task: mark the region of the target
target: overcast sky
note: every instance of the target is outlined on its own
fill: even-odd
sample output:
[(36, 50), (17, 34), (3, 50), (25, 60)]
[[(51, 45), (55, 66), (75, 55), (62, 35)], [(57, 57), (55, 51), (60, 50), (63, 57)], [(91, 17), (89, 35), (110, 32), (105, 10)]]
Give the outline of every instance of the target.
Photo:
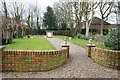
[[(6, 0), (6, 2), (16, 2), (14, 1), (19, 2), (21, 2), (25, 4), (26, 5), (30, 5), (28, 4), (32, 5), (30, 4), (35, 5), (36, 5), (36, 4), (41, 7), (41, 11), (42, 9), (41, 13), (43, 14), (45, 11), (47, 6), (49, 6), (53, 7), (54, 2), (58, 2), (59, 0)], [(109, 15), (109, 21), (107, 22), (116, 23), (115, 15), (111, 15), (110, 17)], [(95, 14), (95, 16), (99, 17), (99, 14)], [(62, 1), (67, 1), (65, 0), (60, 0)], [(96, 10), (96, 12), (97, 12), (97, 11)]]
[(48, 5), (52, 6), (54, 3), (55, 2), (59, 1), (57, 0), (5, 0), (8, 2), (16, 2), (14, 1), (18, 2), (22, 2), (27, 4), (28, 3), (33, 4), (38, 3), (36, 4), (41, 5), (42, 8), (49, 6)]

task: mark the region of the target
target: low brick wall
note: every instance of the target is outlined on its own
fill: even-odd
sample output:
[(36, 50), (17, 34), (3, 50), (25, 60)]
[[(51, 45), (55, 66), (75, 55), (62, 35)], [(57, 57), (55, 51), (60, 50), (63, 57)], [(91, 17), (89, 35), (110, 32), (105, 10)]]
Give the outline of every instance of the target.
[(91, 58), (97, 63), (107, 67), (120, 70), (120, 51), (107, 50), (93, 47), (92, 49), (91, 47)]
[(61, 49), (63, 50), (53, 51), (22, 51), (24, 50), (20, 51), (8, 50), (3, 50), (2, 53), (2, 71), (5, 72), (24, 72), (29, 71), (27, 72), (32, 71), (47, 71), (58, 67), (62, 65), (66, 62), (68, 57), (67, 58), (68, 52), (67, 54), (68, 50), (69, 49)]

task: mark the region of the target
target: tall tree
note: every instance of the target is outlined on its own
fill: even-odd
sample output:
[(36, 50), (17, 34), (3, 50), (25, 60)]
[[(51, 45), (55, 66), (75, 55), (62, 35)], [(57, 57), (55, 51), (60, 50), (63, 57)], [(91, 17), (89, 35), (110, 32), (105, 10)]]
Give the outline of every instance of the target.
[(67, 10), (68, 12), (67, 8), (68, 9), (66, 6), (66, 3), (60, 2), (54, 4), (54, 9), (56, 17), (56, 21), (59, 28), (59, 29), (66, 30), (67, 30), (68, 22), (68, 18), (67, 20), (68, 16)]
[(20, 3), (16, 2), (13, 2), (12, 8), (13, 7), (11, 11), (12, 16), (14, 19), (16, 23), (15, 28), (15, 33), (16, 37), (20, 38), (21, 37), (22, 38), (24, 34), (24, 28), (22, 27), (23, 23), (23, 17), (25, 13), (25, 5), (24, 4), (19, 2)]
[(2, 44), (2, 20), (0, 16), (0, 47)]
[(40, 9), (36, 3), (35, 9), (34, 7), (34, 12), (36, 19), (36, 26), (39, 31), (40, 29), (40, 20), (41, 16), (40, 13)]
[[(120, 0), (118, 2), (114, 2), (114, 10), (113, 11), (116, 15), (116, 23), (119, 24), (120, 24), (120, 17), (119, 19), (120, 15)], [(118, 26), (118, 25), (117, 24), (117, 26)]]
[(8, 44), (6, 43), (11, 43), (12, 41), (12, 29), (13, 29), (11, 25), (11, 19), (8, 14), (8, 9), (7, 4), (5, 0), (4, 0), (0, 2), (2, 2), (2, 3), (3, 16), (1, 17), (2, 19), (2, 29), (3, 39), (3, 43)]
[(89, 2), (88, 0), (85, 2), (83, 2), (83, 6), (84, 12), (83, 13), (85, 21), (86, 25), (85, 23), (86, 31), (85, 35), (88, 36), (89, 36), (89, 33), (90, 25), (94, 16), (94, 12), (97, 7), (98, 7), (99, 3), (95, 2), (94, 1), (94, 0), (91, 2)]
[(98, 3), (100, 3), (99, 8), (101, 19), (100, 33), (101, 36), (103, 36), (104, 22), (105, 21), (107, 20), (109, 15), (111, 14), (112, 10), (112, 9), (114, 2), (106, 2), (102, 0), (102, 1)]
[(83, 8), (84, 10), (84, 6), (83, 2), (73, 2), (73, 7), (74, 11), (73, 15), (75, 16), (75, 21), (74, 19), (75, 23), (74, 21), (75, 27), (75, 36), (80, 35), (81, 34), (82, 22), (81, 24), (82, 20), (82, 17), (84, 12)]
[(44, 16), (45, 24), (48, 26), (47, 29), (52, 30), (58, 29), (57, 28), (56, 21), (56, 17), (53, 10), (50, 6), (47, 7), (47, 11), (48, 12), (44, 13)]

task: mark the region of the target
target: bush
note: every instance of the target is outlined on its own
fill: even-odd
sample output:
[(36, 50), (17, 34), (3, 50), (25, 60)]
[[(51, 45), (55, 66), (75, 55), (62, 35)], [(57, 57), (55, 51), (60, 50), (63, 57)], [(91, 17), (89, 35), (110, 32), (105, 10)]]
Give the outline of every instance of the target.
[(77, 38), (84, 39), (85, 40), (89, 40), (90, 38), (91, 37), (87, 37), (84, 35), (78, 35)]
[(97, 34), (92, 36), (94, 40), (95, 41), (100, 43), (104, 43), (104, 40), (105, 36), (102, 36)]
[(111, 29), (108, 34), (106, 38), (105, 39), (105, 46), (108, 47), (113, 50), (120, 50), (120, 28), (113, 28), (115, 29)]

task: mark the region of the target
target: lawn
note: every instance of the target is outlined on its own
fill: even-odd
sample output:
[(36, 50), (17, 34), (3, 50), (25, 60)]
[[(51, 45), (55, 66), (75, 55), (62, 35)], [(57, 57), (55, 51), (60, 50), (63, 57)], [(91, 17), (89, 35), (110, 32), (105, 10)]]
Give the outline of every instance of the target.
[[(86, 47), (86, 44), (88, 44), (88, 40), (81, 39), (77, 38), (70, 38), (72, 39), (67, 39), (67, 41), (78, 45), (84, 48)], [(96, 43), (98, 42), (92, 42), (97, 45), (96, 46), (96, 47), (104, 49), (108, 49), (108, 48), (101, 44)], [(65, 36), (54, 36), (63, 40), (64, 40)], [(67, 36), (67, 38), (68, 38), (68, 37)]]
[(27, 38), (13, 39), (13, 43), (11, 44), (5, 45), (5, 50), (51, 50), (55, 49), (51, 43), (49, 43), (49, 41), (43, 37), (37, 36), (39, 37)]

